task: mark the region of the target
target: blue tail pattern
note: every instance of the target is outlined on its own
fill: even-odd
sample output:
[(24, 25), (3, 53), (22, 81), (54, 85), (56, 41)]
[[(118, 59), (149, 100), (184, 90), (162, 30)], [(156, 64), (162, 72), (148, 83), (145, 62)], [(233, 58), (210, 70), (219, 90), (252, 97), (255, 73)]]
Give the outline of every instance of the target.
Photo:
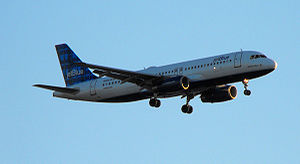
[(66, 86), (70, 86), (78, 83), (90, 80), (97, 78), (87, 67), (79, 66), (73, 63), (82, 63), (82, 62), (75, 53), (71, 50), (67, 44), (61, 44), (55, 46), (60, 63), (65, 82)]

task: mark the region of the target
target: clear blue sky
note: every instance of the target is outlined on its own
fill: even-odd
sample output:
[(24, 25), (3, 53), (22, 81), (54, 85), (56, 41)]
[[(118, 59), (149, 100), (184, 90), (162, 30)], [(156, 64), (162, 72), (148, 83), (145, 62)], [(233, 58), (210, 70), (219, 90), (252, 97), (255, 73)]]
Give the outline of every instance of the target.
[[(0, 64), (1, 83), (0, 88), (0, 163), (128, 163), (132, 164), (179, 163), (300, 163), (300, 103), (299, 98), (300, 68), (300, 0), (266, 1), (257, 0), (245, 1), (162, 1), (64, 1), (60, 0), (46, 1), (23, 1), (13, 0), (0, 2), (0, 53), (1, 57)], [(191, 101), (195, 112), (191, 115), (182, 114), (180, 109), (185, 100), (179, 97), (162, 100), (162, 105), (159, 110), (149, 107), (148, 100), (121, 104), (111, 104), (70, 101), (64, 99), (52, 98), (52, 92), (32, 87), (32, 83), (43, 83), (65, 86), (54, 46), (61, 43), (68, 43), (81, 59), (87, 62), (108, 66), (132, 70), (136, 70), (153, 65), (161, 65), (241, 50), (257, 50), (276, 60), (279, 65), (277, 70), (266, 76), (249, 82), (252, 96), (246, 98), (242, 93), (244, 88), (240, 82), (236, 84), (239, 90), (238, 98), (233, 101), (217, 104), (202, 104), (198, 96)]]

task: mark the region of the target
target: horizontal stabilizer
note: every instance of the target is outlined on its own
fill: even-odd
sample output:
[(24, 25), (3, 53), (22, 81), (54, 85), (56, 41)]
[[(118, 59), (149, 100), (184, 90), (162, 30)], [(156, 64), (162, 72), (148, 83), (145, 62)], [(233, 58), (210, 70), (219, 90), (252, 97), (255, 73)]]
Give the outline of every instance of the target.
[(60, 92), (73, 94), (80, 91), (78, 90), (80, 89), (70, 88), (62, 87), (52, 86), (40, 84), (36, 84), (32, 86), (41, 88), (46, 89), (47, 89)]

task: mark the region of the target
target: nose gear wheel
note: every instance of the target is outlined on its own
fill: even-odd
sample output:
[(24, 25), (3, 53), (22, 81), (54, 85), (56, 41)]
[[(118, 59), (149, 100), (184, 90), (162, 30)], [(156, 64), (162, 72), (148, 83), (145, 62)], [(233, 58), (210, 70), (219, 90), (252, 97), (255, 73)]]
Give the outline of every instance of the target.
[(251, 91), (249, 90), (248, 89), (248, 84), (249, 80), (248, 79), (244, 79), (242, 82), (244, 86), (245, 91), (244, 89), (244, 95), (249, 96), (251, 95)]

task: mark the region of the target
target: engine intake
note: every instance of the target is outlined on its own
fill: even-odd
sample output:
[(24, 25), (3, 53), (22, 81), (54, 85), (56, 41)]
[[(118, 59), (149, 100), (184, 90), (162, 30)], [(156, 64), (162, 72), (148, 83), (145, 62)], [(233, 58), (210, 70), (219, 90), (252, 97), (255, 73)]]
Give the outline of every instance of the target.
[(206, 103), (210, 102), (211, 103), (222, 102), (232, 100), (236, 98), (237, 94), (237, 90), (235, 86), (231, 86), (227, 85), (222, 87), (217, 87), (213, 89), (203, 92), (200, 97), (202, 102)]
[(190, 82), (188, 78), (184, 76), (180, 78), (180, 83), (183, 89), (186, 90), (189, 88)]

